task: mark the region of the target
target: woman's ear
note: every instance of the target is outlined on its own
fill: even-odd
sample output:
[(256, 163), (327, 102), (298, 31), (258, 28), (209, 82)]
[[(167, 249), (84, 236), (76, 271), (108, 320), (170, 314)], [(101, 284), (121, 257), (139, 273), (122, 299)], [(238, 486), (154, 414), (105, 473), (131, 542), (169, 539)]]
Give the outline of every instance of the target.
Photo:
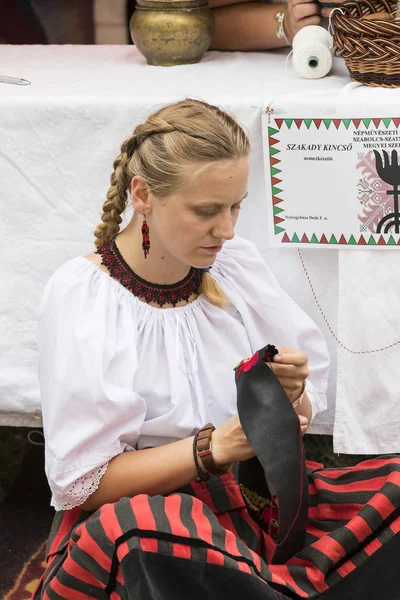
[(151, 198), (151, 194), (149, 191), (148, 186), (144, 179), (138, 176), (134, 176), (131, 181), (130, 192), (132, 205), (135, 213), (141, 215), (148, 215), (151, 211), (151, 206), (152, 202)]

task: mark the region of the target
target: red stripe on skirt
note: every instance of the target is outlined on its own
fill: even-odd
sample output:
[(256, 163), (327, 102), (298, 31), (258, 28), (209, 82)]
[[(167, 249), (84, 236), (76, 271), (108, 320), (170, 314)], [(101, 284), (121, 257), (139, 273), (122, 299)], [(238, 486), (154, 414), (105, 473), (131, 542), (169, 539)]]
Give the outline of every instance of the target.
[[(60, 595), (63, 599), (68, 600), (87, 600), (93, 597), (83, 593), (69, 587), (64, 586), (58, 579), (58, 577), (53, 578), (48, 587), (52, 589), (56, 594)], [(46, 592), (46, 597), (48, 597), (47, 594)]]
[(240, 537), (239, 536), (230, 516), (229, 513), (222, 513), (216, 516), (220, 524), (224, 529), (228, 530), (233, 533), (236, 537)]
[(378, 511), (380, 515), (383, 520), (387, 518), (395, 509), (395, 507), (391, 501), (382, 493), (379, 492), (369, 500), (368, 505), (374, 507)]
[(348, 492), (369, 491), (379, 491), (386, 482), (387, 480), (387, 475), (383, 476), (378, 476), (374, 478), (366, 480), (356, 481), (350, 483), (334, 484), (328, 483), (319, 478), (315, 483), (317, 490), (326, 490), (334, 492), (339, 494)]
[(337, 572), (343, 577), (344, 577), (349, 574), (356, 569), (356, 566), (350, 559), (347, 561), (337, 569)]
[(379, 469), (389, 464), (400, 464), (400, 458), (394, 457), (390, 459), (386, 458), (380, 459), (371, 459), (363, 461), (352, 467), (348, 467), (343, 469), (338, 469), (334, 468), (330, 469), (324, 469), (322, 473), (315, 473), (316, 479), (320, 474), (325, 478), (335, 479), (350, 472), (367, 471), (371, 469)]
[[(209, 544), (214, 545), (212, 534), (212, 528), (209, 520), (204, 513), (202, 501), (197, 500), (197, 498), (193, 498), (192, 513), (192, 518), (196, 526), (198, 539), (205, 541)], [(206, 562), (216, 565), (223, 565), (225, 561), (223, 554), (217, 550), (212, 550), (208, 547), (207, 552), (207, 557)]]
[(399, 517), (390, 525), (390, 529), (396, 534), (400, 531), (400, 517)]
[(227, 475), (222, 475), (221, 479), (224, 485), (225, 490), (228, 496), (230, 505), (230, 509), (236, 509), (245, 508), (246, 505), (238, 485), (234, 479), (232, 474), (230, 472), (228, 480)]
[(318, 569), (315, 565), (311, 567), (306, 566), (306, 571), (307, 577), (310, 582), (320, 594), (325, 591), (330, 587), (326, 583), (325, 578), (325, 574)]
[(261, 546), (263, 537), (262, 535), (262, 531), (260, 527), (254, 520), (250, 515), (247, 509), (248, 508), (242, 508), (244, 509), (239, 512), (240, 517), (252, 528), (258, 540), (256, 552), (259, 553), (260, 550), (261, 552)]
[(319, 538), (327, 534), (327, 532), (312, 525), (308, 524), (307, 525), (307, 533), (316, 537)]
[[(227, 552), (235, 556), (239, 556), (242, 555), (238, 547), (237, 542), (238, 534), (228, 513), (224, 513), (219, 516), (218, 520), (222, 526), (226, 530), (225, 547)], [(249, 574), (252, 574), (252, 569), (245, 563), (237, 560), (238, 569)]]
[(60, 549), (60, 545), (63, 541), (66, 536), (69, 536), (74, 525), (77, 521), (79, 516), (82, 511), (82, 507), (76, 507), (67, 511), (66, 511), (57, 530), (57, 532), (54, 538), (48, 553), (49, 556), (55, 553)]
[[(182, 499), (180, 495), (173, 495), (165, 498), (165, 514), (170, 524), (172, 534), (175, 535), (190, 538), (190, 533), (187, 527), (183, 523), (180, 517), (180, 514)], [(173, 555), (177, 557), (189, 559), (191, 558), (191, 547), (184, 544), (178, 543), (173, 543)]]
[(367, 522), (360, 516), (357, 515), (347, 523), (345, 527), (353, 533), (359, 542), (362, 542), (366, 537), (372, 533), (371, 529)]
[(308, 594), (303, 590), (299, 587), (293, 578), (287, 566), (285, 565), (269, 565), (271, 570), (274, 574), (279, 576), (286, 586), (290, 586), (300, 597), (308, 598)]
[(370, 556), (373, 554), (382, 547), (382, 543), (377, 539), (376, 538), (373, 540), (368, 544), (364, 547), (364, 551)]
[[(139, 529), (150, 531), (157, 531), (156, 523), (149, 502), (149, 496), (141, 493), (130, 500), (131, 509), (134, 514)], [(158, 541), (154, 538), (141, 538), (139, 534), (140, 543), (142, 551), (153, 552), (158, 552)], [(128, 544), (122, 544), (125, 548), (124, 557), (128, 550)], [(121, 562), (123, 557), (119, 559)]]
[(197, 498), (207, 505), (215, 514), (217, 511), (213, 501), (210, 493), (204, 482), (192, 482), (191, 484)]
[(314, 548), (318, 550), (335, 563), (336, 563), (346, 555), (346, 551), (341, 544), (327, 534), (327, 536), (318, 540), (312, 544), (312, 548)]
[[(109, 572), (111, 568), (111, 560), (98, 544), (97, 541), (92, 538), (87, 528), (87, 522), (83, 522), (77, 529), (76, 532), (79, 538), (76, 544), (77, 547), (94, 558), (99, 565), (105, 570)], [(109, 538), (111, 544), (114, 544), (114, 538)], [(74, 549), (70, 548), (69, 553)]]
[[(103, 587), (100, 583), (98, 579), (90, 572), (75, 561), (73, 557), (70, 554), (64, 562), (63, 567), (64, 571), (69, 575), (88, 585), (99, 586)], [(96, 560), (97, 562), (97, 555)]]
[(346, 474), (347, 473), (351, 472), (352, 468), (350, 467), (346, 467), (348, 468), (338, 469), (340, 468), (334, 469), (336, 468), (328, 469), (324, 469), (322, 473), (317, 472), (313, 474), (312, 475), (313, 479), (310, 482), (310, 486), (312, 487), (314, 483), (314, 480), (319, 481), (320, 481), (319, 475), (320, 477), (320, 475), (326, 478), (332, 479), (336, 479)]
[(309, 507), (308, 514), (309, 517), (317, 520), (349, 520), (352, 518), (363, 508), (364, 504), (355, 503), (343, 504), (338, 504), (322, 503), (315, 507)]

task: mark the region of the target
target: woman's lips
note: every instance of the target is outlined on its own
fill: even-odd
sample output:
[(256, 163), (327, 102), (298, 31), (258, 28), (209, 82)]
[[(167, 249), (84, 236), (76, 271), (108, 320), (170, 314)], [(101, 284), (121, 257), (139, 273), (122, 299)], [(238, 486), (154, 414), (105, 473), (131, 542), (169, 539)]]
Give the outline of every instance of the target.
[(218, 246), (203, 247), (203, 249), (207, 252), (208, 252), (212, 254), (217, 253), (222, 249), (222, 245)]

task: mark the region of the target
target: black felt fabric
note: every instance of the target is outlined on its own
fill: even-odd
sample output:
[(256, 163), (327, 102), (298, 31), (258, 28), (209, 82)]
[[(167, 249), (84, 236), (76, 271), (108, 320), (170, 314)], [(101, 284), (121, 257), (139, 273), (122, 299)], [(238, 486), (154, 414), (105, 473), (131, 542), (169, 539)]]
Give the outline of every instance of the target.
[(257, 362), (247, 371), (237, 368), (236, 375), (238, 414), (244, 431), (258, 458), (241, 463), (239, 467), (239, 481), (263, 497), (269, 493), (268, 488), (275, 494), (279, 508), (279, 530), (276, 549), (273, 559), (273, 563), (284, 563), (294, 554), (302, 549), (305, 539), (308, 505), (308, 488), (303, 443), (298, 418), (284, 390), (272, 370), (263, 360), (269, 347), (265, 347), (258, 352)]

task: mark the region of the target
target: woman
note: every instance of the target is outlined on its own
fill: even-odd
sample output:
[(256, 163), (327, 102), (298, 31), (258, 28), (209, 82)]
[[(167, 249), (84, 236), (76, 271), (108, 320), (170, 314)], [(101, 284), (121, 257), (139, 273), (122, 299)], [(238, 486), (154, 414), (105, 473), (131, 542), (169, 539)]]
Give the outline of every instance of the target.
[[(251, 243), (234, 236), (234, 227), (247, 192), (249, 140), (237, 123), (218, 108), (195, 100), (185, 100), (157, 111), (125, 141), (115, 162), (101, 223), (95, 231), (97, 252), (68, 261), (50, 279), (43, 299), (39, 329), (40, 377), (46, 445), (46, 470), (57, 512), (48, 545), (48, 566), (34, 598), (182, 598), (240, 598), (245, 592), (256, 598), (317, 597), (352, 570), (344, 559), (352, 554), (349, 526), (360, 543), (383, 531), (388, 541), (394, 532), (380, 522), (396, 514), (384, 501), (385, 517), (364, 520), (358, 514), (363, 503), (371, 511), (378, 510), (377, 494), (386, 499), (387, 478), (392, 502), (397, 503), (399, 460), (395, 458), (343, 471), (314, 470), (310, 475), (310, 519), (305, 547), (285, 564), (272, 564), (276, 505), (271, 498), (260, 497), (237, 483), (237, 469), (231, 463), (242, 463), (255, 456), (237, 415), (234, 366), (270, 341), (279, 344), (278, 353), (268, 361), (297, 414), (303, 434), (311, 418), (325, 408), (328, 357), (322, 337), (315, 325), (281, 289)], [(125, 229), (120, 231), (121, 217), (128, 203), (128, 191), (135, 214)], [(360, 566), (375, 549), (365, 546), (356, 557)]]
[[(323, 17), (328, 17), (332, 9), (323, 7), (313, 0), (289, 0), (281, 2), (277, 0), (268, 1), (236, 0), (208, 0), (208, 4), (212, 10), (215, 22), (215, 28), (211, 46), (212, 50), (243, 51), (254, 51), (278, 48), (290, 46), (296, 33), (305, 26), (314, 25), (320, 25)], [(132, 14), (136, 7), (136, 0), (127, 0), (127, 11), (128, 36), (130, 40), (129, 24)]]

